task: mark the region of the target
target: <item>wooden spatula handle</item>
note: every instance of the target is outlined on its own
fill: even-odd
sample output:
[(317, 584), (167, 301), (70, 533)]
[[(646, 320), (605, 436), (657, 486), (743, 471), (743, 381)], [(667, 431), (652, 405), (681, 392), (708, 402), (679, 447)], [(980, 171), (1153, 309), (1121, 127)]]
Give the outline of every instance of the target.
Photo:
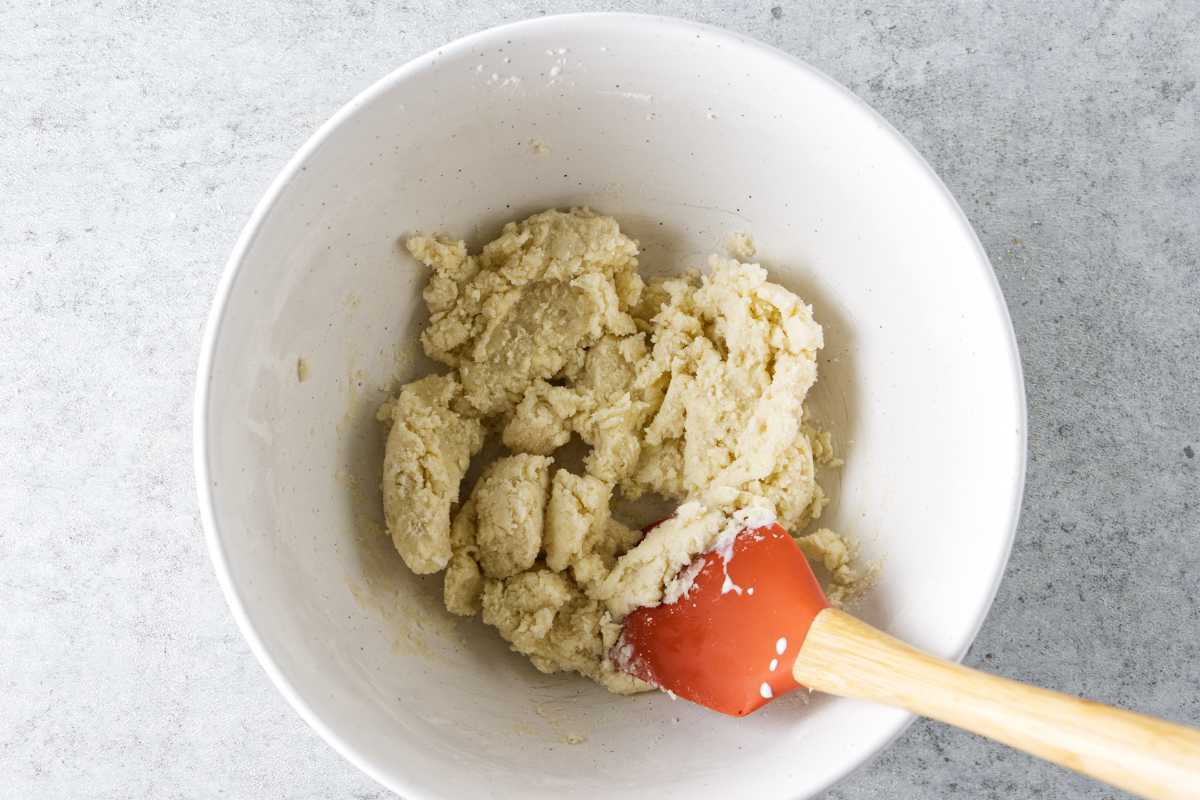
[(1200, 732), (1180, 725), (987, 674), (925, 654), (832, 607), (817, 615), (804, 641), (792, 672), (797, 682), (815, 690), (897, 706), (1004, 743), (1034, 755), (1154, 800), (1200, 799)]

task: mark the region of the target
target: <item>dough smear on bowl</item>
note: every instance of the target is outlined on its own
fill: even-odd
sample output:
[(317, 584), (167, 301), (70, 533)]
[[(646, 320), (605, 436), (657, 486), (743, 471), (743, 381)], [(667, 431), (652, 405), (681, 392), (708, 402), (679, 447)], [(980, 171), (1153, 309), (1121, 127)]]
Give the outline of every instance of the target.
[[(431, 316), (421, 339), (425, 352), (450, 370), (409, 383), (380, 412), (390, 426), (383, 468), (383, 493), (387, 528), (404, 562), (417, 574), (445, 570), (444, 603), (456, 615), (478, 614), (542, 672), (575, 670), (618, 694), (654, 688), (619, 670), (610, 657), (623, 617), (633, 608), (669, 601), (687, 590), (685, 569), (697, 554), (724, 545), (746, 519), (771, 519), (796, 532), (820, 515), (826, 499), (815, 479), (815, 464), (833, 462), (828, 437), (805, 424), (804, 399), (816, 380), (822, 330), (801, 298), (769, 280), (763, 267), (712, 255), (706, 275), (690, 274), (647, 283), (638, 272), (638, 246), (612, 219), (584, 209), (550, 210), (504, 226), (500, 236), (473, 255), (462, 241), (415, 235), (405, 242), (410, 253), (432, 271), (423, 294)], [(833, 599), (848, 598), (861, 577), (843, 539), (824, 529), (800, 541), (810, 558), (829, 569)], [(676, 516), (644, 535), (612, 517), (614, 494), (633, 501), (648, 492), (681, 504)], [(459, 496), (463, 476), (489, 432), (510, 452), (485, 466), (469, 496)], [(590, 448), (578, 474), (556, 464), (555, 453), (575, 436)]]

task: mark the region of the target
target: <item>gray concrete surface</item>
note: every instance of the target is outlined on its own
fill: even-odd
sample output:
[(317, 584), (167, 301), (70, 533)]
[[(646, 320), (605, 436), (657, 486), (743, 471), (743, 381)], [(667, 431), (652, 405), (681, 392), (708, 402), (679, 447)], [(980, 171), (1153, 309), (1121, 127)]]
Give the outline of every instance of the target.
[[(927, 156), (963, 205), (992, 259), (1012, 311), (1028, 381), (1030, 470), (1023, 519), (1006, 579), (968, 662), (1010, 675), (1179, 720), (1200, 723), (1200, 458), (1200, 88), (1200, 8), (1192, 2), (705, 2), (547, 3), (509, 2), (133, 2), (0, 0), (0, 788), (4, 797), (181, 797), (375, 798), (388, 795), (334, 754), (278, 697), (234, 629), (204, 552), (193, 492), (190, 399), (200, 330), (224, 257), (265, 184), (314, 128), (364, 85), (411, 57), (467, 32), (527, 16), (588, 8), (622, 8), (692, 17), (753, 35), (811, 61), (872, 103)], [(828, 794), (833, 798), (1108, 798), (1119, 793), (963, 733), (918, 722), (887, 753)]]

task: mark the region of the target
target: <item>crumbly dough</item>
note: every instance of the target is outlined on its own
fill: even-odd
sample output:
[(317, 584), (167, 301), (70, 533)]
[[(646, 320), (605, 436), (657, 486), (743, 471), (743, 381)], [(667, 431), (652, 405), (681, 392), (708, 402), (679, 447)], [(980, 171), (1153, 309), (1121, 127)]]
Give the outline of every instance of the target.
[(726, 241), (726, 251), (729, 256), (740, 261), (749, 261), (756, 256), (757, 249), (752, 237), (748, 233), (742, 232), (735, 232), (730, 234)]
[[(420, 235), (407, 239), (408, 251), (432, 271), (423, 294), (431, 315), (421, 341), (427, 355), (451, 370), (407, 385), (380, 413), (391, 425), (384, 465), (384, 501), (389, 532), (406, 564), (420, 574), (445, 568), (444, 603), (455, 614), (478, 614), (544, 673), (571, 669), (623, 694), (653, 688), (618, 669), (609, 658), (625, 614), (679, 596), (686, 568), (700, 552), (726, 546), (750, 519), (775, 519), (794, 532), (819, 516), (826, 500), (815, 480), (815, 464), (835, 464), (829, 437), (805, 423), (803, 401), (815, 381), (822, 333), (808, 306), (755, 265), (713, 255), (707, 272), (645, 283), (638, 273), (638, 247), (611, 219), (584, 209), (547, 211), (505, 226), (499, 237), (472, 255), (462, 241)], [(613, 518), (610, 508), (615, 494), (631, 500), (650, 493), (681, 504), (674, 516), (644, 535)], [(832, 586), (848, 594), (857, 574), (842, 539), (823, 529), (800, 541), (806, 552), (829, 571)], [(509, 454), (486, 466), (470, 495), (459, 504), (459, 485), (487, 430), (496, 432)], [(589, 448), (580, 475), (556, 464), (554, 454), (575, 436)]]
[(839, 534), (827, 528), (821, 528), (811, 534), (795, 539), (812, 565), (824, 570), (828, 578), (824, 583), (826, 596), (833, 605), (842, 606), (853, 602), (872, 586), (877, 576), (877, 567), (859, 565), (855, 545)]

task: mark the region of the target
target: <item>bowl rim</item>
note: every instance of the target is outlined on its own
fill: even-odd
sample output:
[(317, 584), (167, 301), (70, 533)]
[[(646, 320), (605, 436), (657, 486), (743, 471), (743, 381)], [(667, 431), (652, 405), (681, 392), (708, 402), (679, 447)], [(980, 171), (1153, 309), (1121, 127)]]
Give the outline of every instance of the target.
[[(762, 41), (717, 26), (672, 16), (621, 12), (581, 12), (530, 18), (495, 26), (459, 38), (412, 59), (367, 86), (318, 127), (276, 175), (254, 207), (227, 260), (218, 283), (202, 337), (193, 404), (193, 456), (201, 522), (209, 554), (220, 588), (237, 626), (263, 670), (296, 713), (343, 758), (385, 788), (414, 799), (429, 796), (425, 788), (372, 764), (321, 719), (278, 667), (247, 614), (243, 597), (234, 583), (215, 516), (209, 457), (207, 420), (214, 356), (229, 300), (246, 255), (286, 186), (295, 178), (307, 160), (345, 120), (401, 82), (423, 70), (444, 55), (476, 48), (482, 41), (544, 27), (590, 24), (600, 20), (664, 25), (711, 36), (729, 44), (755, 50), (830, 86), (855, 108), (894, 137), (944, 197), (978, 256), (974, 266), (983, 270), (994, 301), (1007, 330), (1010, 376), (1017, 395), (1017, 475), (1011, 491), (1007, 541), (993, 571), (991, 586), (978, 596), (975, 622), (960, 639), (951, 658), (960, 662), (974, 641), (991, 608), (1008, 564), (1019, 523), (1027, 472), (1028, 448), (1027, 402), (1022, 363), (1010, 313), (989, 257), (959, 203), (919, 151), (886, 119), (856, 94), (807, 62)], [(811, 787), (809, 796), (816, 796), (873, 761), (904, 732), (916, 717), (908, 712), (871, 741), (861, 757), (822, 785)]]

